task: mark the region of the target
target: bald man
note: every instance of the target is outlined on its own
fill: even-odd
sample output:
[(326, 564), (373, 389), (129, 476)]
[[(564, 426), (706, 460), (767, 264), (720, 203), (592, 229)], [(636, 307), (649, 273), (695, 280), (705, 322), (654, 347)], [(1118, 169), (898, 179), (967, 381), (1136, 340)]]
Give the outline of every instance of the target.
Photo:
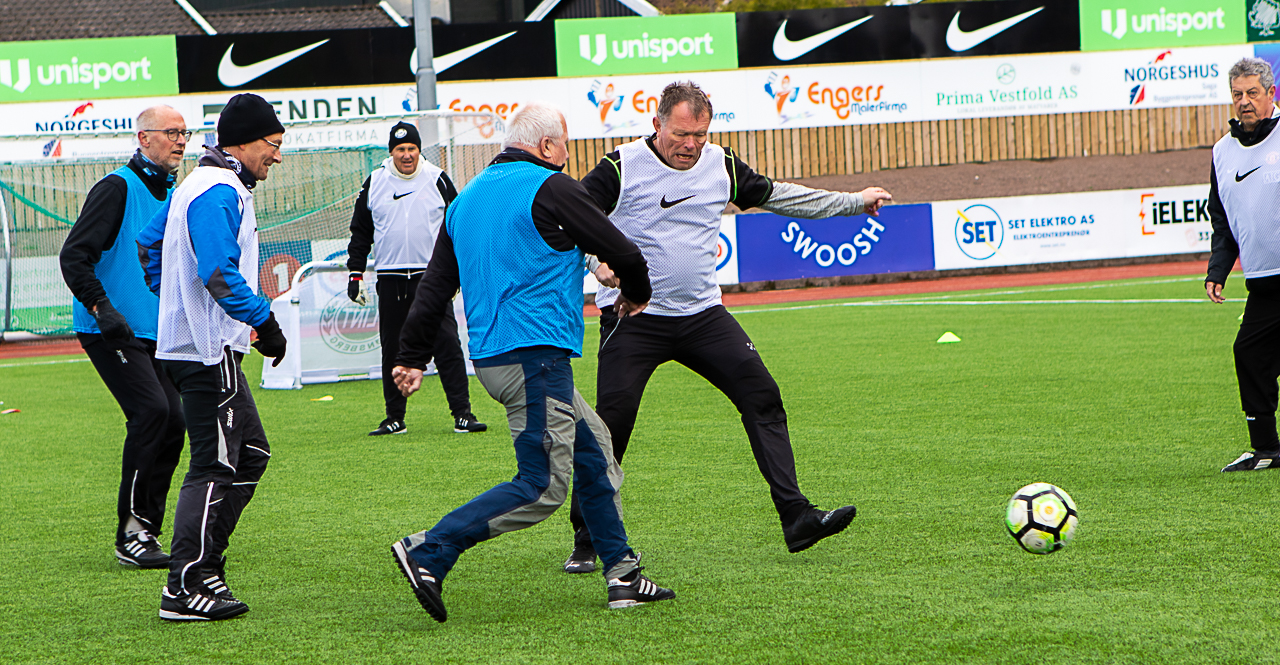
[(183, 447), (185, 425), (178, 395), (155, 359), (159, 298), (150, 292), (144, 280), (135, 239), (139, 232), (168, 199), (191, 134), (181, 114), (168, 106), (154, 106), (143, 111), (136, 120), (138, 149), (126, 165), (101, 178), (88, 193), (83, 207), (60, 252), (61, 273), (75, 298), (73, 305), (73, 327), (84, 350), (127, 417), (114, 552), (120, 564), (140, 568), (168, 568), (169, 558), (159, 544), (168, 490)]

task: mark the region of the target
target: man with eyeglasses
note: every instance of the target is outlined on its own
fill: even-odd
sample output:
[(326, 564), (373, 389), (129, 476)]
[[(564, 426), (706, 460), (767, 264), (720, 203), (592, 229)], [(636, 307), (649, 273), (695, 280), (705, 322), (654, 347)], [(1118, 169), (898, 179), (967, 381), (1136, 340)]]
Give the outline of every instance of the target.
[(1237, 377), (1251, 448), (1221, 470), (1227, 472), (1280, 469), (1280, 439), (1277, 435), (1276, 415), (1280, 372), (1280, 238), (1280, 209), (1276, 205), (1277, 185), (1280, 181), (1280, 141), (1274, 129), (1278, 122), (1273, 71), (1268, 61), (1250, 56), (1236, 62), (1227, 73), (1236, 118), (1230, 120), (1230, 132), (1216, 143), (1213, 150), (1208, 207), (1212, 224), (1211, 253), (1205, 285), (1207, 296), (1215, 303), (1226, 302), (1221, 292), (1238, 257), (1244, 273), (1248, 296), (1240, 327), (1233, 347)]
[(218, 144), (207, 148), (198, 165), (138, 237), (138, 253), (149, 288), (160, 296), (156, 357), (181, 396), (190, 442), (190, 466), (181, 488), (175, 513), (168, 583), (162, 591), (160, 617), (169, 620), (219, 620), (241, 615), (249, 609), (230, 592), (224, 575), (228, 542), (272, 455), (240, 362), (249, 348), (251, 326), (259, 337), (251, 346), (278, 364), (285, 354), (286, 341), (267, 300), (257, 295), (259, 271), (257, 224), (252, 190), (282, 158), (280, 150), (284, 130), (272, 105), (254, 94), (233, 96), (222, 111), (217, 126)]
[(138, 568), (166, 568), (170, 560), (159, 544), (169, 486), (184, 443), (184, 423), (178, 394), (155, 358), (159, 298), (146, 288), (136, 254), (136, 235), (168, 199), (190, 134), (180, 113), (167, 105), (145, 109), (136, 120), (138, 148), (127, 164), (102, 178), (89, 191), (83, 207), (60, 252), (61, 273), (73, 294), (73, 329), (93, 365), (126, 416), (126, 434), (123, 448), (121, 480), (118, 493), (115, 553), (120, 564)]

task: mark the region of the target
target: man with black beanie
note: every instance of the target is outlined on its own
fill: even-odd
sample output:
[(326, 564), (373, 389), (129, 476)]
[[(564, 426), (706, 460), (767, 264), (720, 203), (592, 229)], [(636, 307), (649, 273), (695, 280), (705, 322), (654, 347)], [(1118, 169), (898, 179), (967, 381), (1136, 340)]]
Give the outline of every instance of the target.
[(240, 516), (253, 495), (270, 457), (270, 449), (241, 365), (242, 356), (249, 351), (250, 326), (259, 336), (252, 346), (278, 364), (285, 354), (286, 340), (266, 300), (257, 295), (259, 270), (257, 226), (251, 189), (267, 177), (269, 168), (282, 160), (280, 148), (284, 130), (271, 104), (254, 94), (238, 94), (224, 107), (217, 126), (218, 145), (209, 147), (197, 166), (137, 238), (147, 286), (161, 297), (156, 356), (181, 395), (190, 444), (190, 468), (184, 480), (175, 513), (168, 582), (161, 595), (160, 618), (172, 620), (219, 620), (246, 613), (249, 607), (234, 597), (225, 582), (225, 551)]
[(117, 505), (116, 556), (122, 565), (144, 568), (166, 568), (170, 562), (156, 538), (161, 535), (168, 492), (184, 444), (184, 426), (178, 394), (155, 358), (159, 299), (145, 287), (136, 257), (135, 237), (168, 199), (190, 135), (181, 113), (162, 104), (146, 109), (136, 118), (138, 149), (126, 165), (102, 178), (88, 193), (85, 203), (60, 252), (60, 270), (73, 295), (73, 327), (84, 350), (127, 418)]
[[(421, 156), (421, 139), (417, 126), (401, 121), (391, 128), (388, 148), (390, 155), (364, 182), (354, 208), (348, 252), (349, 283), (347, 292), (351, 300), (364, 306), (366, 299), (362, 286), (371, 246), (375, 255), (380, 337), (382, 352), (382, 377), (386, 417), (369, 436), (406, 433), (406, 401), (391, 376), (399, 350), (399, 336), (431, 256), (447, 207), (458, 194), (447, 174)], [(471, 413), (467, 373), (456, 322), (451, 306), (435, 339), (433, 354), (457, 433), (482, 432), (488, 428)]]

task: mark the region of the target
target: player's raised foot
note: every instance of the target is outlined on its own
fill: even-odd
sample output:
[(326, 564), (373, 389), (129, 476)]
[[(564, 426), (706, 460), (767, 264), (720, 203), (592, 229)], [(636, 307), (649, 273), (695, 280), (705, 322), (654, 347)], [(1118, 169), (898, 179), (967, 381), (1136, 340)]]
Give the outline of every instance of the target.
[(477, 433), (487, 431), (487, 425), (476, 420), (474, 414), (468, 413), (455, 418), (454, 429), (454, 433)]
[(407, 432), (407, 428), (404, 422), (400, 420), (396, 420), (388, 418), (383, 421), (377, 429), (368, 433), (369, 436), (377, 436), (397, 434), (403, 434)]
[(1224, 472), (1249, 471), (1280, 468), (1280, 449), (1268, 451), (1251, 450), (1244, 453), (1233, 462), (1220, 470)]
[(597, 553), (589, 542), (588, 544), (576, 544), (573, 550), (565, 562), (563, 568), (566, 573), (588, 573), (596, 571), (596, 563)]
[(143, 530), (128, 536), (124, 542), (116, 547), (115, 553), (120, 564), (144, 569), (167, 568), (171, 559), (162, 549), (159, 543), (147, 531)]
[(447, 613), (441, 598), (441, 587), (439, 582), (429, 571), (418, 564), (409, 554), (402, 541), (396, 541), (392, 546), (393, 555), (401, 572), (409, 582), (415, 596), (422, 607), (432, 618), (441, 623), (445, 622), (447, 618)]
[(162, 600), (159, 613), (160, 618), (172, 621), (210, 621), (228, 619), (246, 613), (249, 609), (247, 605), (238, 600), (221, 598), (202, 588), (185, 594), (173, 594), (166, 586), (162, 591)]
[(607, 583), (608, 591), (608, 603), (609, 609), (621, 609), (658, 601), (673, 599), (675, 595), (674, 591), (658, 586), (642, 574), (643, 567), (638, 567), (629, 573), (619, 578), (608, 579)]
[(811, 505), (789, 525), (784, 525), (784, 537), (789, 551), (795, 553), (807, 549), (822, 539), (840, 532), (845, 529), (856, 515), (856, 508), (851, 505), (828, 511), (823, 511)]

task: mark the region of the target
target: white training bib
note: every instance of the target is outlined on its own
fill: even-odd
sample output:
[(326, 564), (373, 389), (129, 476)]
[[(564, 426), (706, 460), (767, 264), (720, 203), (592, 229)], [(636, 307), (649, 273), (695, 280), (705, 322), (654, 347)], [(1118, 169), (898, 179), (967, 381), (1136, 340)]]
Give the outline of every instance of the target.
[(378, 270), (401, 269), (423, 269), (430, 262), (435, 242), (444, 218), (445, 202), (437, 184), (443, 170), (421, 158), (417, 170), (412, 178), (400, 177), (390, 157), (370, 177), (368, 205), (374, 224), (374, 267)]
[[(721, 292), (716, 279), (716, 254), (722, 214), (730, 198), (731, 182), (725, 166), (725, 152), (720, 146), (707, 142), (695, 167), (683, 172), (664, 164), (642, 138), (619, 147), (621, 166), (621, 189), (617, 205), (609, 217), (612, 223), (639, 247), (648, 265), (654, 293), (645, 313), (668, 316), (692, 315), (721, 303)], [(601, 286), (595, 298), (598, 306), (612, 305), (621, 291)]]
[(1213, 148), (1213, 166), (1217, 181), (1218, 193), (1226, 212), (1232, 233), (1239, 246), (1241, 263), (1246, 279), (1280, 275), (1280, 135), (1280, 127), (1276, 127), (1260, 143), (1246, 147), (1229, 134), (1218, 141)]

